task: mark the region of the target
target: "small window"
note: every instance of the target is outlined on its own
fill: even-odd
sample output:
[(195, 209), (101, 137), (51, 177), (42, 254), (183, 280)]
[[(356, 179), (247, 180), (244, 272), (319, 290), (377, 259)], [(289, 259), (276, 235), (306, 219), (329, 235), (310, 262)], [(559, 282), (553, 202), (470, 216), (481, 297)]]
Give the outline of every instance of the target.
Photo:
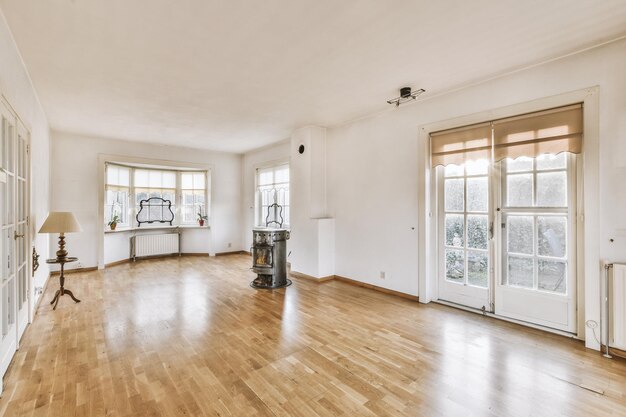
[(129, 227), (129, 209), (128, 205), (130, 190), (130, 168), (110, 164), (106, 164), (106, 171), (105, 200), (105, 211), (104, 218), (106, 223), (115, 222), (121, 227)]
[(206, 199), (206, 176), (205, 172), (182, 172), (181, 177), (182, 203), (182, 223), (188, 224), (192, 224), (200, 221), (200, 219), (207, 220)]
[[(282, 206), (283, 227), (290, 225), (289, 188), (289, 164), (282, 164), (271, 167), (257, 169), (257, 202), (256, 206), (257, 216), (256, 224), (260, 226), (265, 226), (268, 213), (268, 207), (275, 203)], [(275, 218), (279, 220), (278, 213), (271, 213), (271, 221)]]

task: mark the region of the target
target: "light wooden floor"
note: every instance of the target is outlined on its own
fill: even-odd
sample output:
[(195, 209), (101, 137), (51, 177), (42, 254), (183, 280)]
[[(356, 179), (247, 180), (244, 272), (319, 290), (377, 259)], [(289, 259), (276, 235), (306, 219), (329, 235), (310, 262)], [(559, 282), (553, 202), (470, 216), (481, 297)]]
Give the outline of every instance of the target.
[(411, 301), (334, 281), (320, 284), (296, 278), (288, 290), (261, 291), (250, 288), (249, 256), (241, 255), (215, 258), (188, 257), (139, 262), (110, 268), (105, 271), (68, 275), (67, 286), (84, 301), (77, 305), (64, 296), (55, 312), (46, 301), (53, 295), (57, 278), (53, 277), (42, 304), (5, 378), (5, 391), (0, 402), (0, 416), (380, 416), (626, 416), (626, 362), (605, 359), (576, 341), (438, 305), (420, 305)]

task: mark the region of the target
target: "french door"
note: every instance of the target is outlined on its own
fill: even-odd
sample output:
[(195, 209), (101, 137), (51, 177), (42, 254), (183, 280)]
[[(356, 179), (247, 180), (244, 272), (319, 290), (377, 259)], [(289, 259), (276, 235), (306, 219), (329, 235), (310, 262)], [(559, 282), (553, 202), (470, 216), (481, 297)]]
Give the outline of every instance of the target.
[(0, 214), (2, 233), (0, 240), (1, 257), (0, 310), (0, 377), (4, 374), (18, 346), (21, 337), (29, 321), (31, 285), (30, 266), (28, 261), (30, 236), (28, 223), (29, 201), (29, 182), (28, 177), (29, 171), (28, 148), (29, 135), (25, 128), (5, 104), (0, 102), (0, 116), (1, 120), (0, 145)]
[(489, 220), (491, 211), (489, 193), (489, 163), (485, 160), (468, 163), (462, 166), (449, 165), (442, 169), (443, 173), (439, 189), (441, 213), (439, 217), (439, 227), (441, 239), (439, 252), (440, 268), (443, 274), (439, 282), (439, 298), (448, 301), (475, 308), (491, 311), (489, 289), (490, 285), (492, 244), (489, 234)]
[(438, 299), (494, 313), (498, 315), (569, 332), (576, 332), (576, 160), (573, 154), (561, 153), (557, 155), (542, 155), (535, 158), (523, 157), (491, 163), (486, 160), (467, 163), (463, 166), (450, 165), (438, 168), (439, 212), (439, 264)]

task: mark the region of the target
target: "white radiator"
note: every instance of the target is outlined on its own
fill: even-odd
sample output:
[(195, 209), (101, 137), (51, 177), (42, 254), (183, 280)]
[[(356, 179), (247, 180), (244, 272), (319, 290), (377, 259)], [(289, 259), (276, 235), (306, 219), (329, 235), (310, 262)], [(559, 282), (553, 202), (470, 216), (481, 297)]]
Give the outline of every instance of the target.
[(612, 342), (610, 346), (626, 351), (626, 264), (613, 264), (612, 285), (610, 285), (611, 313), (610, 323), (612, 324)]
[(131, 242), (132, 254), (133, 259), (139, 257), (180, 253), (179, 233), (168, 233), (166, 234), (152, 234), (140, 235), (131, 237)]

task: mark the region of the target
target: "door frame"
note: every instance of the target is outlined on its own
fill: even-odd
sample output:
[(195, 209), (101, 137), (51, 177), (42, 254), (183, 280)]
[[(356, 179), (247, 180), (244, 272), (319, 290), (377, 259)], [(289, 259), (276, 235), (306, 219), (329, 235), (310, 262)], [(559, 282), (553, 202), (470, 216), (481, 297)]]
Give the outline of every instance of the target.
[[(19, 348), (21, 339), (34, 317), (34, 291), (34, 279), (32, 271), (32, 259), (31, 252), (35, 236), (31, 213), (32, 167), (31, 128), (20, 117), (4, 94), (0, 94), (0, 103), (6, 110), (13, 120), (15, 140), (15, 152), (19, 152), (19, 134), (25, 138), (25, 157), (24, 164), (25, 186), (23, 193), (24, 212), (26, 217), (24, 230), (25, 266), (25, 272), (27, 281), (26, 296), (23, 306), (26, 310), (25, 322), (21, 333), (18, 313), (17, 298), (19, 286), (18, 266), (15, 262), (15, 279), (13, 295), (15, 302), (15, 338), (11, 343), (12, 352), (8, 353), (8, 361), (10, 362)], [(15, 187), (14, 212), (15, 219), (18, 219), (18, 205), (19, 187)], [(16, 159), (14, 165), (15, 172), (14, 181), (17, 182), (18, 174), (18, 165)], [(2, 378), (4, 374), (0, 376), (0, 394), (3, 390)], [(19, 220), (15, 222), (15, 231), (17, 231)], [(17, 260), (18, 250), (15, 246), (15, 256)], [(11, 243), (17, 246), (14, 238)]]
[[(33, 175), (32, 156), (33, 152), (32, 145), (32, 127), (22, 119), (16, 109), (11, 105), (11, 101), (4, 93), (0, 93), (0, 100), (8, 109), (16, 119), (16, 134), (19, 127), (25, 132), (27, 148), (26, 155), (27, 174), (26, 183), (26, 188), (24, 192), (27, 218), (26, 227), (27, 248), (29, 252), (26, 255), (28, 280), (29, 284), (27, 300), (28, 306), (28, 316), (26, 328), (33, 322), (35, 314), (35, 303), (34, 284), (35, 282), (33, 269), (33, 261), (31, 252), (35, 245), (37, 232), (35, 226), (31, 203), (32, 203), (32, 197), (31, 193), (33, 188), (32, 181)], [(22, 334), (16, 343), (19, 350), (19, 344)]]
[(437, 296), (438, 267), (437, 250), (439, 240), (437, 222), (437, 190), (436, 176), (430, 164), (430, 133), (455, 127), (479, 123), (501, 118), (582, 102), (584, 110), (583, 151), (578, 166), (585, 166), (578, 183), (577, 238), (577, 277), (577, 337), (584, 340), (586, 347), (599, 350), (601, 346), (593, 336), (593, 329), (586, 327), (584, 323), (588, 320), (600, 322), (600, 276), (602, 268), (599, 251), (600, 234), (599, 205), (599, 86), (592, 87), (481, 112), (418, 126), (418, 275), (419, 301), (425, 303), (435, 300)]
[[(17, 349), (19, 349), (21, 339), (32, 320), (34, 312), (31, 307), (32, 303), (34, 278), (32, 272), (32, 260), (31, 251), (33, 247), (33, 234), (31, 228), (31, 205), (31, 177), (32, 173), (31, 166), (31, 134), (29, 129), (22, 121), (13, 110), (16, 120), (16, 129), (17, 149), (19, 153), (19, 136), (21, 131), (25, 138), (25, 158), (24, 162), (25, 166), (25, 186), (23, 200), (25, 216), (26, 217), (24, 230), (25, 252), (24, 254), (26, 263), (25, 268), (27, 279), (26, 301), (25, 302), (26, 314), (24, 326), (20, 334), (20, 324), (18, 315), (19, 309), (16, 313), (17, 333)], [(18, 216), (17, 208), (14, 213)]]

